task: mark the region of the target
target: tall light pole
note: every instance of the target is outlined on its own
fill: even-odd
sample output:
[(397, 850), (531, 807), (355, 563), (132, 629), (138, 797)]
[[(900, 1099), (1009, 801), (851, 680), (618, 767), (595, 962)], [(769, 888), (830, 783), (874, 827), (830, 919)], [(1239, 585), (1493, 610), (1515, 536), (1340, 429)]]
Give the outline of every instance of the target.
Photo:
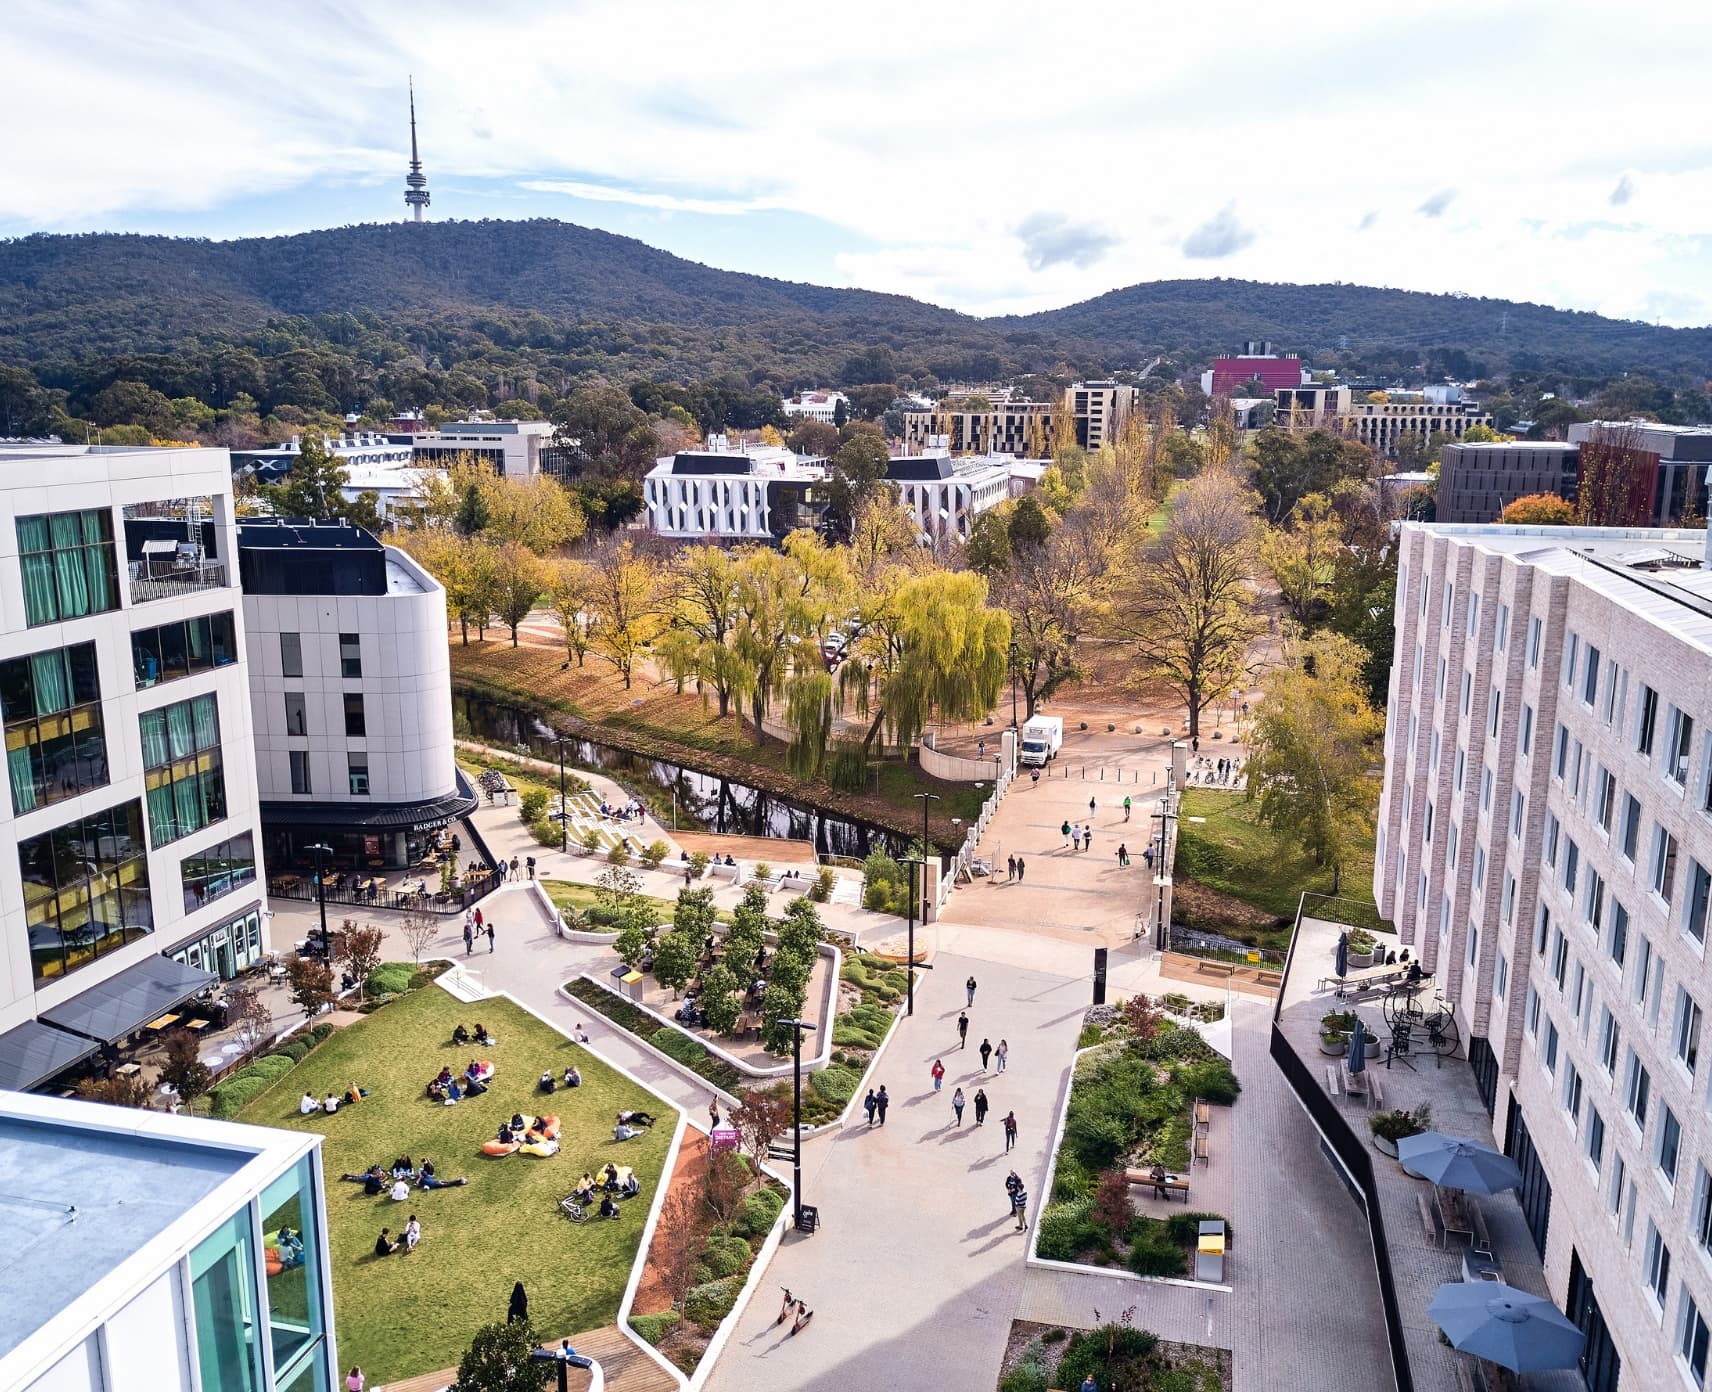
[(812, 1032), (817, 1028), (812, 1022), (792, 1018), (779, 1021), (783, 1025), (793, 1029), (793, 1111), (794, 1115), (793, 1138), (793, 1226), (800, 1231), (802, 1220), (801, 1139), (801, 1040), (804, 1032)]
[(325, 894), (323, 856), (332, 854), (332, 848), (322, 843), (317, 843), (307, 848), (315, 854), (317, 896), (319, 908), (321, 945), (324, 953), (330, 955), (325, 907)]
[(568, 854), (568, 807), (566, 801), (565, 745), (568, 741), (564, 735), (556, 735), (555, 740), (559, 757), (559, 787), (561, 803), (560, 811), (561, 831), (561, 854)]
[(568, 1368), (591, 1369), (597, 1366), (592, 1358), (577, 1353), (567, 1338), (558, 1349), (539, 1348), (530, 1353), (531, 1360), (557, 1364), (557, 1385), (560, 1392), (568, 1392)]
[(1008, 653), (1011, 671), (1013, 694), (1013, 718), (1011, 727), (1013, 731), (1018, 730), (1017, 669), (1018, 650), (1014, 642), (1010, 644)]
[[(924, 928), (927, 920), (927, 870), (929, 850), (928, 827), (930, 802), (940, 800), (939, 795), (924, 792), (913, 795), (922, 802), (923, 822), (921, 860), (921, 920)], [(908, 1004), (906, 1013), (913, 1016), (913, 988), (915, 965), (913, 934), (915, 899), (915, 887), (912, 875), (910, 883), (911, 898), (910, 923), (907, 949), (909, 962), (908, 978)]]

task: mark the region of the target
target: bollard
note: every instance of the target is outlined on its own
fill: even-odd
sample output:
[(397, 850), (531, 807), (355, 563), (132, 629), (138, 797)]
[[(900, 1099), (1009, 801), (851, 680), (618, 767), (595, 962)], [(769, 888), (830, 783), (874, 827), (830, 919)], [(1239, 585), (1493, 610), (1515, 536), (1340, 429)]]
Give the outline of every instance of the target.
[(1100, 781), (1104, 781), (1104, 766), (1102, 766), (1100, 772)]

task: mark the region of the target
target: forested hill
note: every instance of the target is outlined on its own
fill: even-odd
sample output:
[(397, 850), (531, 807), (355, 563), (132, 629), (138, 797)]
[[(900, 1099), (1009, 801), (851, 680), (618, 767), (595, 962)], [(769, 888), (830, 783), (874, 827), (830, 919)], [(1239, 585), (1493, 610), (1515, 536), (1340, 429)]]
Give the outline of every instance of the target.
[(340, 342), (342, 329), (327, 316), (355, 316), (342, 340), (384, 328), (423, 354), (455, 359), (492, 350), (539, 350), (570, 374), (605, 369), (668, 378), (734, 370), (782, 380), (837, 382), (852, 355), (878, 344), (946, 381), (1068, 366), (1077, 372), (1136, 365), (1159, 353), (1190, 364), (1258, 337), (1321, 356), (1347, 349), (1372, 361), (1419, 362), (1427, 349), (1452, 350), (1496, 371), (1511, 365), (1603, 374), (1622, 370), (1712, 375), (1712, 329), (1674, 330), (1524, 304), (1342, 285), (1292, 286), (1219, 279), (1143, 283), (1058, 310), (1022, 317), (979, 319), (901, 296), (800, 284), (709, 268), (623, 237), (551, 220), (371, 224), (288, 236), (221, 242), (123, 234), (41, 235), (0, 242), (0, 361), (84, 361), (101, 355), (179, 351), (196, 342), (254, 340), (273, 320), (316, 319), (316, 334)]
[(1190, 356), (1232, 351), (1247, 339), (1268, 340), (1309, 355), (1344, 350), (1367, 357), (1389, 348), (1405, 366), (1433, 348), (1453, 348), (1494, 367), (1550, 367), (1594, 375), (1627, 371), (1688, 371), (1702, 378), (1712, 375), (1712, 328), (1675, 329), (1513, 301), (1338, 284), (1300, 285), (1217, 279), (1148, 282), (1124, 288), (1058, 310), (988, 322), (998, 326), (1109, 343), (1159, 344)]

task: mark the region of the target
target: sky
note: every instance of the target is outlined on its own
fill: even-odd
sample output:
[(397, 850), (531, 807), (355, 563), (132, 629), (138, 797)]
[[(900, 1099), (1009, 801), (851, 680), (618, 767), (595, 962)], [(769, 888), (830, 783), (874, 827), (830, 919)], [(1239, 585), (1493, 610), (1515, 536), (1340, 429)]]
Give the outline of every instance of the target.
[(1090, 0), (1080, 6), (867, 0), (808, 7), (755, 0), (554, 0), (532, 3), (132, 0), (6, 0), (7, 139), (0, 140), (0, 236), (116, 229), (223, 238), (401, 219), (409, 146), (407, 81), (413, 76), (431, 219), (554, 217), (623, 234), (724, 269), (907, 294), (975, 314), (1024, 313), (1070, 303), (1143, 280), (1217, 276), (1308, 283), (1335, 281), (1526, 300), (1673, 325), (1712, 324), (1712, 129), (1705, 108), (1712, 2), (1449, 0), (1430, 6), (1236, 8)]

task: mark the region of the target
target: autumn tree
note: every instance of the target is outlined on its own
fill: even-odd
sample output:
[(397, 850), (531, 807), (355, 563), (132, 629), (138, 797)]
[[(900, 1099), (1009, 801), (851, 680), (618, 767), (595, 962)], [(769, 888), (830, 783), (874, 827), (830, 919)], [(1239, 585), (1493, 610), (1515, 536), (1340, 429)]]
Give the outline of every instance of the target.
[(343, 968), (361, 986), (379, 965), (384, 944), (384, 930), (372, 925), (358, 926), (354, 919), (344, 919), (338, 941), (337, 959)]
[(607, 543), (594, 553), (591, 562), (593, 572), (589, 606), (593, 619), (589, 642), (593, 653), (611, 663), (623, 679), (625, 689), (630, 689), (636, 658), (657, 638), (664, 624), (659, 579), (654, 565), (637, 552), (632, 542), (625, 540)]
[(888, 449), (883, 437), (864, 431), (853, 435), (841, 445), (832, 459), (832, 465), (826, 484), (828, 524), (842, 537), (849, 537), (859, 506), (882, 491), (891, 491), (886, 479), (890, 458)]
[(1316, 492), (1303, 497), (1287, 520), (1289, 525), (1268, 530), (1261, 542), (1261, 559), (1274, 575), (1282, 597), (1293, 618), (1305, 625), (1318, 616), (1329, 594), (1335, 577), (1342, 529), (1328, 496)]
[(1165, 680), (1186, 702), (1190, 738), (1199, 736), (1201, 713), (1235, 686), (1241, 675), (1249, 643), (1259, 630), (1253, 584), (1259, 565), (1257, 527), (1250, 498), (1229, 472), (1206, 472), (1180, 486), (1163, 533), (1141, 538), (1129, 549), (1122, 585), (1115, 587), (1106, 615), (1109, 636), (1132, 649), (1150, 674)]
[(1342, 866), (1351, 848), (1371, 833), (1377, 802), (1383, 716), (1368, 702), (1363, 675), (1364, 653), (1357, 644), (1339, 634), (1324, 633), (1308, 641), (1296, 637), (1286, 641), (1283, 663), (1267, 673), (1249, 741), (1248, 786), (1250, 796), (1259, 798), (1260, 819), (1302, 844), (1319, 864), (1334, 867), (1334, 894), (1339, 886)]
[[(825, 672), (812, 650), (837, 613), (848, 611), (850, 584), (845, 556), (803, 530), (789, 535), (780, 551), (755, 547), (741, 556), (735, 571), (736, 618), (732, 642), (743, 669), (757, 747), (765, 742), (765, 717), (794, 674), (808, 680)], [(809, 649), (802, 672), (793, 667), (793, 655), (799, 649)]]
[(766, 1161), (770, 1146), (791, 1130), (793, 1123), (792, 1103), (786, 1093), (747, 1088), (740, 1096), (739, 1105), (731, 1111), (729, 1119), (758, 1168)]
[(518, 543), (540, 556), (577, 540), (587, 526), (579, 502), (547, 474), (524, 478), (487, 474), (480, 483), (487, 510), (487, 521), (483, 533), (499, 543)]
[(228, 1017), (234, 1028), (235, 1040), (242, 1048), (242, 1056), (249, 1056), (273, 1035), (273, 1016), (271, 1008), (262, 993), (253, 986), (235, 984), (227, 989)]
[(168, 1032), (163, 1039), (165, 1057), (159, 1071), (160, 1081), (172, 1085), (180, 1101), (188, 1104), (207, 1091), (213, 1080), (212, 1072), (200, 1057), (200, 1041), (197, 1035), (188, 1029), (178, 1028)]
[(1073, 517), (1048, 539), (1047, 544), (1018, 551), (1010, 567), (993, 585), (993, 602), (1011, 618), (1010, 664), (1026, 702), (1027, 716), (1033, 717), (1040, 703), (1083, 670), (1077, 659), (1077, 646), (1102, 594), (1105, 566), (1104, 549), (1079, 517)]
[(519, 646), (519, 630), (521, 623), (533, 609), (551, 580), (551, 570), (534, 552), (520, 541), (506, 541), (494, 551), (494, 614), (510, 631), (513, 648)]
[(1544, 527), (1577, 525), (1577, 507), (1555, 494), (1539, 493), (1519, 497), (1504, 507), (1498, 521), (1507, 525)]
[(671, 671), (680, 682), (692, 676), (704, 692), (711, 689), (717, 700), (719, 717), (728, 716), (734, 695), (740, 699), (747, 689), (749, 668), (732, 639), (738, 622), (737, 560), (725, 548), (712, 545), (686, 547), (679, 555), (671, 575), (671, 626), (661, 645)]
[(596, 579), (595, 569), (589, 562), (579, 559), (559, 559), (547, 563), (549, 568), (546, 593), (549, 606), (560, 624), (567, 650), (567, 662), (573, 661), (581, 668), (591, 643), (594, 618), (591, 605)]
[(448, 610), (458, 618), (462, 642), (467, 644), (472, 624), (481, 633), (489, 621), (497, 600), (498, 575), (494, 549), (486, 542), (448, 529), (425, 527), (403, 533), (399, 544), (445, 588)]
[(789, 448), (801, 455), (820, 458), (829, 458), (837, 451), (841, 442), (837, 426), (826, 422), (804, 418), (794, 427), (785, 440)]
[(681, 1184), (670, 1187), (660, 1207), (648, 1256), (649, 1269), (658, 1276), (673, 1307), (680, 1307), (695, 1283), (694, 1274), (700, 1245), (698, 1201), (689, 1187)]
[(79, 1099), (138, 1109), (148, 1109), (151, 1099), (150, 1087), (140, 1074), (128, 1075), (116, 1073), (104, 1079), (86, 1078), (76, 1084), (74, 1091)]
[(290, 997), (299, 1007), (307, 1019), (313, 1019), (334, 1000), (334, 978), (331, 966), (316, 959), (304, 957), (292, 957), (287, 964), (288, 981)]

